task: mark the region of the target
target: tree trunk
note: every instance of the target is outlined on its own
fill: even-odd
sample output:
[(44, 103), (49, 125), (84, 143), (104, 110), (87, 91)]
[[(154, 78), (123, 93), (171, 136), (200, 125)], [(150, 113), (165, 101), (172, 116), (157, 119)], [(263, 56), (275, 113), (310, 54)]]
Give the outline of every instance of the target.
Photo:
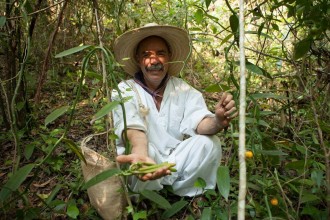
[(62, 23), (64, 12), (66, 8), (68, 1), (64, 1), (63, 5), (60, 12), (59, 13), (56, 26), (53, 32), (49, 42), (45, 58), (43, 65), (42, 70), (38, 78), (38, 82), (36, 91), (34, 99), (36, 103), (39, 103), (41, 97), (41, 91), (47, 75), (47, 73), (49, 66), (49, 61), (54, 42), (55, 42), (56, 38), (59, 28)]

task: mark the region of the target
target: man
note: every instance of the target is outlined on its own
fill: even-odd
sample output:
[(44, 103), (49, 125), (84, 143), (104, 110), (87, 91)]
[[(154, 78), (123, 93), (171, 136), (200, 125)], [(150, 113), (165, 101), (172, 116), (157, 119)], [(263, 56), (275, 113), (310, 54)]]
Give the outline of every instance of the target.
[[(117, 142), (118, 156), (116, 160), (120, 163), (133, 163), (140, 162), (159, 163), (166, 162), (175, 163), (177, 171), (172, 173), (167, 167), (161, 168), (154, 172), (141, 176), (133, 177), (131, 184), (132, 191), (140, 191), (144, 189), (159, 190), (165, 185), (171, 185), (175, 194), (182, 196), (195, 196), (202, 193), (202, 189), (194, 187), (194, 184), (199, 177), (206, 181), (206, 189), (213, 189), (216, 184), (216, 172), (221, 159), (221, 148), (219, 139), (214, 135), (228, 126), (230, 122), (237, 114), (234, 101), (232, 95), (224, 93), (215, 108), (215, 114), (211, 113), (207, 108), (201, 93), (182, 80), (176, 77), (182, 69), (190, 54), (190, 42), (188, 33), (184, 30), (177, 27), (153, 24), (149, 24), (141, 28), (126, 32), (115, 41), (114, 47), (115, 57), (122, 66), (124, 70), (135, 78), (120, 83), (119, 88), (123, 97), (131, 97), (125, 104), (127, 127), (127, 137), (132, 147), (131, 154), (123, 155), (125, 149), (123, 144), (124, 116), (120, 107), (113, 111), (116, 133), (120, 138)], [(119, 99), (119, 93), (113, 92), (113, 99)], [(190, 137), (184, 140), (185, 135)]]

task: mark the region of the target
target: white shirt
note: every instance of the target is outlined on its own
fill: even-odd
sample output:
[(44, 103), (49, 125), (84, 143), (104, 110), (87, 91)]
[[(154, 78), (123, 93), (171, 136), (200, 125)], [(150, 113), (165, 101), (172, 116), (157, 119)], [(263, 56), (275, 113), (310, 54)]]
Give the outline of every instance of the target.
[[(197, 134), (196, 129), (201, 120), (206, 117), (214, 117), (214, 114), (208, 110), (203, 97), (201, 93), (189, 85), (181, 79), (174, 77), (170, 77), (165, 89), (159, 112), (157, 109), (152, 96), (148, 93), (138, 84), (133, 80), (123, 81), (118, 85), (123, 98), (128, 98), (124, 105), (125, 105), (127, 128), (142, 130), (146, 132), (149, 144), (155, 145), (160, 154), (166, 157), (170, 154), (183, 139), (184, 135), (193, 136)], [(124, 154), (124, 147), (122, 139), (122, 134), (124, 126), (122, 110), (119, 105), (113, 112), (114, 125), (116, 134), (119, 138), (117, 145), (118, 154)], [(139, 100), (145, 107), (149, 108), (149, 112), (144, 119), (139, 110)], [(114, 91), (112, 96), (114, 100), (120, 100), (118, 92)], [(133, 84), (135, 88), (131, 88)]]

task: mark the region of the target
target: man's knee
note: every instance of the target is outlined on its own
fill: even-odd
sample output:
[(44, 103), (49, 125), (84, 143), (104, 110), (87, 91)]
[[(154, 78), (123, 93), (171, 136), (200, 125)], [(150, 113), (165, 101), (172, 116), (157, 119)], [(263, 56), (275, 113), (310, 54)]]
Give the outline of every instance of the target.
[(197, 135), (195, 136), (197, 140), (197, 141), (201, 143), (206, 146), (213, 148), (221, 148), (221, 146), (220, 139), (215, 135)]
[[(217, 159), (217, 158), (221, 158), (222, 153), (221, 149), (221, 145), (220, 140), (216, 135), (197, 135), (192, 138), (195, 138), (195, 147), (196, 147), (201, 151), (204, 156), (208, 155), (212, 158)], [(196, 151), (198, 152), (197, 148)]]

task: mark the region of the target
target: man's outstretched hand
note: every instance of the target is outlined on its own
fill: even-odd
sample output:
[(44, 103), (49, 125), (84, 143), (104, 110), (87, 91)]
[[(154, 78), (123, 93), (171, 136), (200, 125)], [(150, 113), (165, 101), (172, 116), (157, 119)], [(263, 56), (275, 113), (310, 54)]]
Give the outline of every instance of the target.
[[(134, 154), (124, 155), (120, 155), (116, 157), (117, 162), (122, 163), (128, 163), (132, 164), (137, 163), (145, 163), (156, 164), (154, 160), (149, 157), (133, 153)], [(171, 174), (171, 171), (169, 167), (165, 166), (166, 167), (161, 167), (159, 168), (155, 171), (149, 173), (137, 175), (138, 178), (142, 181), (155, 180), (157, 179)]]
[(224, 128), (229, 126), (230, 121), (238, 115), (238, 112), (236, 111), (235, 102), (232, 95), (228, 93), (223, 93), (220, 99), (220, 100), (215, 107), (215, 114), (218, 124), (218, 126)]

